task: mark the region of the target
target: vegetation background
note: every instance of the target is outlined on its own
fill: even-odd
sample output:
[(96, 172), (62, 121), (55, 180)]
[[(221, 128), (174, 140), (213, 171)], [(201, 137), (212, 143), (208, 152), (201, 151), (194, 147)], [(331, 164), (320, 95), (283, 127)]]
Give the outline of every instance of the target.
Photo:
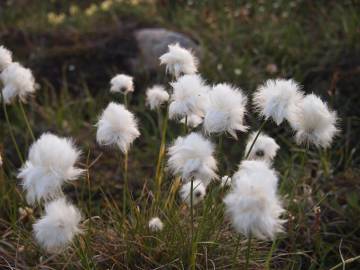
[[(21, 165), (10, 139), (3, 112), (0, 112), (0, 150), (5, 162), (0, 172), (0, 269), (187, 269), (192, 247), (187, 240), (189, 225), (188, 209), (173, 197), (171, 178), (164, 187), (164, 207), (160, 213), (165, 222), (165, 230), (158, 235), (154, 235), (147, 230), (147, 221), (155, 213), (149, 206), (153, 185), (154, 169), (160, 141), (157, 115), (144, 106), (144, 94), (147, 87), (157, 83), (169, 82), (162, 69), (155, 73), (140, 69), (131, 70), (126, 60), (139, 52), (132, 34), (137, 29), (148, 27), (160, 27), (184, 33), (196, 40), (202, 49), (200, 72), (209, 83), (229, 81), (251, 94), (261, 82), (269, 78), (278, 77), (293, 78), (301, 83), (307, 93), (313, 92), (321, 96), (339, 114), (341, 133), (327, 152), (310, 149), (305, 161), (301, 162), (302, 150), (293, 144), (289, 127), (268, 124), (265, 131), (275, 137), (281, 148), (275, 164), (281, 179), (280, 192), (284, 198), (287, 214), (286, 233), (273, 243), (257, 241), (252, 251), (251, 269), (296, 269), (346, 269), (355, 269), (359, 269), (360, 262), (353, 259), (360, 255), (360, 166), (359, 147), (360, 125), (360, 1), (263, 0), (243, 1), (128, 0), (98, 1), (2, 0), (0, 4), (0, 43), (12, 50), (15, 58), (34, 71), (39, 90), (26, 106), (36, 138), (46, 131), (73, 138), (83, 151), (81, 166), (89, 170), (85, 177), (67, 186), (65, 191), (85, 215), (87, 228), (85, 236), (77, 240), (73, 247), (58, 255), (48, 255), (37, 246), (32, 237), (31, 226), (34, 217), (40, 216), (40, 209), (33, 209), (33, 213), (20, 213), (26, 204), (16, 177), (17, 170)], [(142, 136), (136, 142), (130, 154), (129, 179), (134, 198), (133, 216), (124, 227), (120, 216), (122, 187), (121, 155), (115, 151), (98, 147), (95, 141), (95, 124), (99, 114), (111, 100), (121, 100), (118, 96), (109, 94), (109, 79), (118, 72), (131, 72), (135, 77), (135, 93), (130, 101), (131, 109), (139, 117)], [(201, 232), (197, 236), (197, 268), (202, 269), (230, 269), (237, 238), (227, 222), (223, 222), (221, 203), (214, 201), (218, 205), (214, 210), (199, 206), (196, 210), (196, 220)], [(224, 142), (224, 155), (220, 157), (222, 171), (230, 174), (235, 169), (242, 156), (246, 135), (241, 135), (238, 141), (227, 138)], [(21, 115), (19, 105), (8, 106), (9, 115), (21, 152), (25, 157), (32, 141)], [(175, 123), (170, 123), (168, 143), (180, 133), (181, 127)], [(256, 114), (248, 113), (247, 122), (255, 129), (259, 124)], [(237, 260), (240, 266), (244, 261), (245, 241), (242, 245)]]

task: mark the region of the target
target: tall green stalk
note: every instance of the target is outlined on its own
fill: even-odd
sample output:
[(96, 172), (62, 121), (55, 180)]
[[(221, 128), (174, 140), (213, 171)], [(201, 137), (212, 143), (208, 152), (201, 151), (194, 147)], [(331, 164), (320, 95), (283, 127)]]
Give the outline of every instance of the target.
[(247, 153), (246, 154), (245, 158), (246, 160), (249, 156), (259, 136), (265, 125), (267, 121), (266, 119), (261, 125), (251, 145)]
[(128, 187), (128, 155), (127, 151), (124, 155), (124, 172), (123, 176), (124, 180), (123, 195), (123, 216), (125, 222), (126, 216), (126, 207), (127, 203)]
[(251, 232), (248, 237), (247, 245), (246, 256), (245, 270), (248, 270), (250, 259), (251, 243), (252, 237)]
[(25, 122), (30, 135), (33, 141), (35, 141), (35, 137), (32, 130), (30, 123), (23, 106), (22, 102), (19, 99), (19, 106), (23, 117)]
[(196, 243), (194, 243), (194, 224), (193, 205), (193, 179), (191, 179), (191, 183), (190, 198), (190, 207), (191, 225), (191, 258), (190, 265), (192, 270), (196, 269), (195, 268), (196, 262), (196, 252), (194, 248), (193, 248)]

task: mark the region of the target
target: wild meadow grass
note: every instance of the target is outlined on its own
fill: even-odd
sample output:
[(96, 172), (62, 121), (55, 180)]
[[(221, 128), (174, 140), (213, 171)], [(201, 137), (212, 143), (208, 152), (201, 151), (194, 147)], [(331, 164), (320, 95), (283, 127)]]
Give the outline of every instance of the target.
[[(292, 138), (293, 133), (286, 124), (279, 126), (268, 120), (262, 130), (276, 139), (281, 148), (273, 163), (279, 177), (278, 191), (286, 211), (282, 217), (287, 220), (283, 231), (272, 241), (253, 239), (249, 250), (247, 238), (236, 233), (224, 211), (223, 197), (230, 191), (230, 187), (221, 187), (217, 181), (210, 183), (203, 201), (191, 208), (179, 199), (180, 179), (167, 171), (165, 151), (178, 136), (190, 133), (192, 129), (172, 120), (167, 121), (167, 107), (163, 106), (157, 111), (150, 111), (145, 104), (145, 89), (153, 84), (135, 81), (135, 92), (128, 97), (127, 106), (138, 119), (140, 136), (131, 147), (126, 158), (117, 148), (101, 147), (96, 143), (96, 123), (109, 102), (125, 103), (122, 94), (110, 94), (108, 82), (104, 82), (103, 89), (96, 90), (80, 79), (78, 83), (83, 91), (75, 93), (65, 73), (57, 89), (49, 79), (36, 79), (40, 86), (35, 95), (25, 104), (18, 102), (5, 106), (10, 125), (6, 124), (4, 107), (1, 114), (0, 151), (4, 161), (0, 169), (0, 265), (5, 269), (191, 269), (244, 269), (249, 257), (248, 269), (357, 269), (359, 252), (359, 179), (357, 145), (352, 144), (359, 121), (357, 116), (339, 114), (341, 131), (330, 148), (323, 150), (313, 147), (298, 146)], [(171, 3), (151, 11), (158, 15), (157, 23), (199, 33), (206, 49), (204, 59), (200, 66), (201, 74), (211, 82), (229, 81), (246, 89), (246, 93), (252, 93), (258, 84), (268, 78), (266, 63), (276, 63), (279, 70), (274, 76), (291, 76), (301, 80), (318, 59), (319, 49), (313, 48), (313, 36), (301, 33), (311, 28), (304, 13), (317, 7), (299, 7), (301, 20), (295, 20), (286, 27), (275, 27), (262, 21), (262, 15), (247, 26), (234, 23), (238, 15), (230, 11), (233, 5), (219, 5), (215, 1), (208, 5), (180, 6), (170, 10)], [(82, 153), (78, 166), (86, 171), (80, 178), (65, 185), (63, 191), (71, 202), (79, 208), (83, 217), (81, 224), (82, 232), (61, 254), (48, 254), (34, 239), (32, 224), (45, 212), (41, 205), (29, 208), (16, 174), (28, 155), (30, 145), (37, 139), (46, 130), (62, 137), (72, 137)], [(338, 5), (334, 2), (327, 18), (322, 7), (319, 12), (330, 24), (318, 22), (320, 39), (332, 40), (328, 49), (336, 55), (340, 44), (345, 48), (353, 48), (358, 17), (354, 10), (345, 5)], [(217, 146), (214, 155), (218, 162), (218, 175), (233, 175), (245, 154), (245, 143), (250, 133), (239, 133), (236, 141), (229, 135), (211, 135), (211, 141)], [(262, 127), (263, 121), (249, 106), (245, 122), (255, 131)], [(120, 13), (142, 16), (144, 9), (135, 5), (117, 7)], [(148, 228), (149, 219), (159, 216), (165, 228), (155, 233)], [(266, 27), (248, 38), (241, 32), (259, 26)], [(157, 83), (164, 84), (170, 91), (170, 77), (158, 75)], [(336, 98), (325, 96), (332, 109), (342, 108)], [(13, 15), (20, 26), (30, 20), (14, 11)], [(124, 192), (124, 167), (127, 163), (128, 192)], [(29, 25), (39, 31), (44, 24), (41, 20)], [(13, 18), (7, 13), (2, 27), (7, 27)], [(278, 12), (292, 14), (286, 5), (280, 7)], [(47, 20), (48, 4), (44, 5), (42, 19)], [(236, 52), (242, 57), (233, 57), (227, 50)], [(260, 13), (255, 1), (250, 8)], [(10, 137), (12, 132), (20, 153)], [(265, 12), (271, 8), (264, 3)], [(284, 45), (279, 50), (276, 42)], [(71, 23), (71, 19), (66, 19), (64, 24)], [(122, 202), (126, 196), (126, 205)]]

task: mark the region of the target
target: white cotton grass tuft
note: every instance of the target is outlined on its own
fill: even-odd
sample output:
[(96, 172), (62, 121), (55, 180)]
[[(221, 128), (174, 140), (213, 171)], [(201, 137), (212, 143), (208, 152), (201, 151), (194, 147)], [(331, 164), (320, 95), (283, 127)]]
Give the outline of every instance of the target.
[(243, 161), (238, 170), (232, 178), (232, 189), (226, 196), (224, 200), (226, 212), (230, 219), (235, 230), (240, 233), (248, 237), (251, 235), (260, 239), (274, 239), (275, 235), (283, 231), (282, 225), (285, 221), (280, 218), (284, 210), (277, 194), (277, 177), (274, 171), (268, 167), (266, 163), (262, 161)]
[(203, 122), (203, 118), (195, 114), (192, 114), (188, 116), (181, 119), (180, 122), (184, 124), (186, 123), (188, 127), (195, 128), (198, 126)]
[(280, 125), (285, 119), (289, 119), (291, 112), (294, 108), (303, 98), (303, 94), (298, 83), (291, 79), (287, 80), (283, 79), (268, 80), (258, 88), (254, 94), (253, 102), (255, 107), (264, 118), (267, 119), (272, 118), (277, 125)]
[(220, 186), (223, 187), (231, 186), (231, 184), (232, 180), (230, 176), (226, 175), (225, 174), (222, 178), (221, 176)]
[(337, 118), (336, 112), (329, 110), (327, 104), (322, 101), (319, 97), (313, 94), (310, 94), (305, 96), (303, 100), (299, 103), (291, 118), (289, 120), (290, 124), (296, 132), (295, 138), (298, 144), (307, 143), (312, 143), (316, 146), (320, 146), (326, 148), (330, 146), (332, 141), (334, 137), (339, 131), (336, 126)]
[[(193, 181), (193, 197), (192, 195), (193, 201), (193, 205), (196, 205), (204, 199), (206, 192), (206, 187), (202, 181), (198, 179), (194, 180)], [(191, 204), (191, 181), (188, 182), (184, 184), (183, 184), (180, 190), (180, 194), (181, 200), (190, 206)]]
[(214, 145), (208, 140), (198, 133), (193, 132), (185, 137), (178, 137), (173, 144), (168, 149), (168, 153), (169, 157), (168, 162), (168, 166), (172, 173), (176, 175), (180, 175), (184, 181), (188, 181), (192, 178), (200, 179), (207, 185), (212, 180), (217, 178), (216, 172), (217, 168), (216, 160), (213, 155), (214, 153)]
[(50, 133), (44, 133), (38, 140), (31, 145), (29, 152), (28, 159), (19, 172), (18, 176), (22, 181), (22, 185), (26, 193), (26, 199), (29, 204), (33, 204), (37, 201), (45, 200), (46, 201), (62, 195), (62, 185), (67, 181), (75, 180), (82, 174), (84, 170), (75, 167), (75, 164), (78, 160), (80, 155), (80, 151), (76, 149), (71, 139), (59, 137)]
[(74, 206), (67, 202), (66, 202), (65, 198), (60, 198), (51, 202), (45, 206), (45, 215), (40, 218), (33, 226), (34, 234), (37, 241), (45, 250), (51, 253), (57, 253), (63, 250), (73, 239), (77, 234), (81, 233), (79, 226), (81, 219), (81, 215), (78, 209)]
[(131, 145), (136, 138), (140, 136), (140, 133), (138, 129), (138, 125), (135, 116), (122, 105), (117, 103), (111, 102), (103, 112), (97, 124), (97, 132), (96, 136), (97, 142), (101, 145), (117, 145), (123, 153), (127, 153)]
[(176, 44), (172, 44), (168, 46), (168, 52), (164, 54), (159, 58), (161, 65), (166, 65), (166, 72), (172, 75), (177, 79), (180, 75), (189, 74), (193, 74), (197, 72), (198, 61), (191, 51), (186, 49), (182, 47), (177, 43)]
[(246, 111), (247, 98), (240, 89), (231, 86), (227, 84), (217, 84), (209, 93), (209, 97), (210, 103), (207, 109), (203, 125), (205, 132), (209, 134), (214, 133), (218, 133), (227, 132), (237, 139), (236, 131), (238, 130), (244, 132), (249, 128), (244, 125), (244, 118)]
[(146, 92), (146, 102), (152, 111), (153, 110), (160, 108), (160, 106), (167, 102), (169, 99), (169, 95), (167, 91), (165, 90), (164, 86), (160, 85), (154, 85), (153, 87), (149, 88)]
[(24, 67), (20, 64), (14, 61), (5, 68), (0, 75), (0, 78), (3, 84), (3, 88), (2, 93), (5, 103), (9, 104), (18, 96), (21, 101), (25, 102), (27, 97), (32, 94), (36, 91), (35, 82), (33, 75), (30, 69)]
[(155, 217), (151, 218), (148, 225), (150, 230), (150, 231), (154, 232), (158, 232), (163, 230), (164, 225), (162, 221), (161, 221), (159, 217)]
[(12, 62), (12, 55), (11, 51), (4, 47), (5, 46), (0, 46), (0, 72), (7, 68)]
[(193, 114), (197, 115), (201, 117), (205, 114), (206, 109), (209, 103), (208, 96), (209, 87), (208, 87), (200, 76), (196, 74), (192, 75), (185, 75), (181, 77), (176, 81), (171, 83), (173, 90), (171, 97), (171, 102), (169, 108), (169, 119), (182, 118)]
[[(270, 164), (273, 160), (275, 158), (276, 154), (280, 147), (279, 146), (274, 139), (267, 135), (263, 133), (260, 133), (253, 146), (247, 159), (250, 160), (261, 160), (265, 161)], [(253, 132), (249, 137), (249, 138), (246, 145), (245, 152), (245, 156), (248, 153), (257, 135), (257, 132)]]
[(110, 92), (120, 92), (126, 94), (134, 91), (134, 88), (133, 77), (123, 74), (118, 74), (111, 79), (110, 83), (111, 85)]

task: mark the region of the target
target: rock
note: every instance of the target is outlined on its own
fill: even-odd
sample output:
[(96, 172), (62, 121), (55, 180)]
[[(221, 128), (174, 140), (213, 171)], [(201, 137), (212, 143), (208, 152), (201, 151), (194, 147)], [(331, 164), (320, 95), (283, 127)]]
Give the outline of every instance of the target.
[(136, 58), (133, 63), (135, 70), (143, 69), (143, 71), (153, 71), (159, 69), (159, 57), (163, 54), (168, 51), (168, 45), (175, 43), (179, 43), (183, 48), (191, 49), (198, 58), (202, 57), (201, 56), (201, 49), (197, 42), (184, 34), (168, 30), (161, 28), (147, 28), (136, 30), (134, 33), (135, 38), (139, 52), (139, 54)]

